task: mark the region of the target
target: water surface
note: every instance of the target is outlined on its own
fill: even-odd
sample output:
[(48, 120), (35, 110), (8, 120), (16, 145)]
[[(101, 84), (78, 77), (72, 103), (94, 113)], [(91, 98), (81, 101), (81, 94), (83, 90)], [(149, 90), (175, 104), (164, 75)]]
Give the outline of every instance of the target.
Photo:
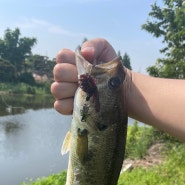
[(27, 178), (34, 178), (42, 176), (46, 176), (52, 173), (55, 173), (67, 168), (67, 161), (68, 155), (61, 156), (60, 151), (61, 145), (66, 132), (69, 129), (71, 117), (67, 116), (63, 116), (58, 113), (52, 109), (42, 109), (38, 110), (28, 110), (23, 114), (11, 116), (6, 116), (0, 117), (0, 185), (18, 185)]
[(60, 151), (63, 140), (66, 133), (70, 126), (71, 116), (63, 116), (55, 111), (52, 107), (53, 105), (53, 98), (41, 96), (37, 97), (29, 96), (6, 96), (4, 95), (0, 97), (0, 185), (18, 185), (27, 179), (50, 175), (48, 174), (55, 173), (67, 168), (68, 156), (69, 155), (61, 156)]

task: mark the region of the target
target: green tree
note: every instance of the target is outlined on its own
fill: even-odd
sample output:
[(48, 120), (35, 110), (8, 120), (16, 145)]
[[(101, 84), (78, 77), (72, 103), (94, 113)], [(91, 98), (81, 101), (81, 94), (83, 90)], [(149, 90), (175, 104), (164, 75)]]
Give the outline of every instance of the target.
[(15, 80), (15, 75), (16, 77), (15, 73), (15, 69), (14, 67), (10, 62), (0, 58), (0, 82), (14, 82)]
[(132, 70), (132, 68), (130, 62), (130, 58), (128, 54), (126, 52), (123, 56), (122, 61), (123, 65), (127, 68), (131, 70)]
[(166, 46), (159, 51), (164, 54), (165, 57), (157, 60), (156, 64), (147, 68), (147, 70), (151, 76), (159, 77), (172, 78), (185, 78), (185, 0), (163, 0), (164, 7), (160, 7), (156, 2), (151, 6), (151, 12), (149, 13), (149, 17), (145, 24), (142, 25), (142, 29), (143, 29), (150, 33), (157, 38), (161, 37), (163, 39), (162, 41)]
[(32, 72), (33, 72), (41, 76), (45, 75), (50, 79), (54, 78), (53, 77), (53, 70), (54, 66), (56, 63), (56, 59), (50, 60), (47, 56), (43, 56), (36, 54), (37, 55), (32, 55), (27, 59), (27, 63), (31, 66), (32, 66)]
[[(121, 57), (122, 64), (127, 68), (131, 70), (132, 70), (131, 63), (130, 62), (130, 58), (128, 54), (126, 53), (122, 56), (124, 57)], [(121, 52), (119, 50), (117, 53), (118, 56), (121, 56)]]
[(20, 37), (21, 34), (19, 28), (17, 28), (14, 30), (6, 29), (4, 35), (3, 39), (0, 38), (0, 58), (7, 60), (15, 67), (17, 74), (20, 74), (24, 72), (25, 68), (25, 61), (27, 57), (31, 54), (31, 50), (34, 45), (35, 45), (37, 41), (36, 38)]

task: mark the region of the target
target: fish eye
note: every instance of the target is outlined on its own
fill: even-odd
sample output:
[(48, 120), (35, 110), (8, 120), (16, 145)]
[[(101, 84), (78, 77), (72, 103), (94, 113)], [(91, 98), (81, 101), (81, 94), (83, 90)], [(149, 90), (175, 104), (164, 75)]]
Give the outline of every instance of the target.
[(119, 87), (120, 87), (121, 83), (122, 83), (119, 77), (113, 77), (109, 79), (108, 84), (109, 88), (111, 89), (115, 89)]

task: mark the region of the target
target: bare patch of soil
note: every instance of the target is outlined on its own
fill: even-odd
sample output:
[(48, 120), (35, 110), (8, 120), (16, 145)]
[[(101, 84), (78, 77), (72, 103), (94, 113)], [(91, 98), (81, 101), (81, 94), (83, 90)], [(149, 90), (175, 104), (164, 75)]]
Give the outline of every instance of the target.
[(130, 159), (126, 159), (123, 164), (122, 171), (123, 172), (131, 170), (134, 168), (141, 167), (147, 168), (152, 166), (161, 164), (164, 160), (165, 157), (164, 156), (162, 153), (162, 152), (164, 148), (165, 144), (161, 143), (157, 143), (157, 144), (152, 145), (148, 150), (146, 155), (141, 159), (135, 160)]

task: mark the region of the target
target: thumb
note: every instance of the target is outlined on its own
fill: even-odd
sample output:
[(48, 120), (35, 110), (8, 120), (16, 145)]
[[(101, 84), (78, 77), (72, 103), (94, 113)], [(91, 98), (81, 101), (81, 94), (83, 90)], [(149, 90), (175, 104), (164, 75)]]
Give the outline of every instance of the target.
[(110, 61), (117, 56), (115, 51), (111, 45), (110, 46), (109, 42), (104, 39), (100, 38), (96, 38), (98, 39), (95, 39), (84, 42), (81, 48), (81, 53), (86, 60), (90, 62), (93, 62), (95, 60), (99, 62), (100, 63), (104, 63)]

